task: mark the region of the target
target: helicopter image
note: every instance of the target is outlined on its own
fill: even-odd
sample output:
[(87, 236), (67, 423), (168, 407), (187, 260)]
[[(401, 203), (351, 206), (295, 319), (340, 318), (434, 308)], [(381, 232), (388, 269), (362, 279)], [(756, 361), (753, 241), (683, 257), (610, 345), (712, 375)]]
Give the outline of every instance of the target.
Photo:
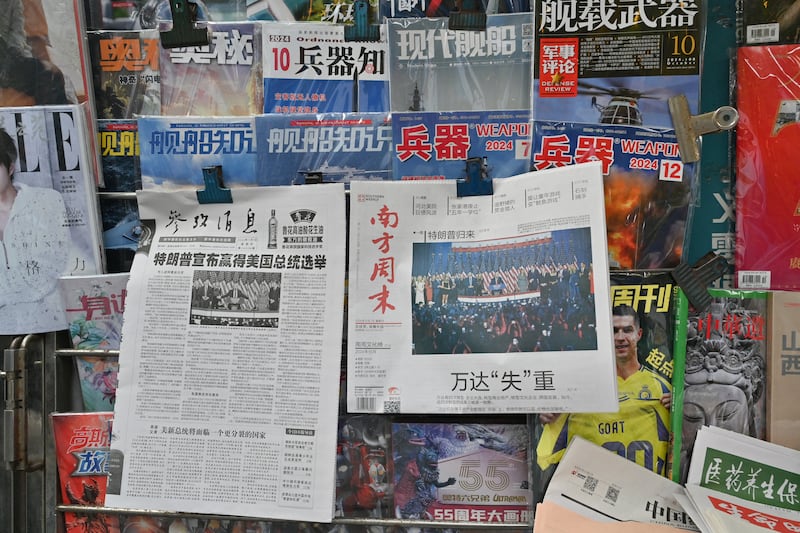
[[(622, 86), (614, 86), (612, 79), (612, 86), (605, 87), (583, 81), (578, 81), (579, 93), (592, 96), (590, 104), (600, 112), (600, 123), (642, 126), (643, 122), (642, 112), (639, 105), (639, 99), (653, 99), (666, 101), (668, 96), (655, 91), (647, 93)], [(608, 104), (603, 105), (598, 102), (598, 96), (609, 96)]]

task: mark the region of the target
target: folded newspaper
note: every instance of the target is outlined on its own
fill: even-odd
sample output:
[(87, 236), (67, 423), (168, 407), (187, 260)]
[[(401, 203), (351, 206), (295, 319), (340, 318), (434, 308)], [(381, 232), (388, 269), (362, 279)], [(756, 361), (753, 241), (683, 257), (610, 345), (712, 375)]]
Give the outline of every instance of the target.
[(756, 533), (765, 531), (800, 532), (800, 496), (797, 489), (800, 484), (800, 452), (738, 433), (712, 426), (703, 426), (697, 435), (685, 489), (686, 497), (681, 499), (681, 503), (703, 533), (731, 532)]
[[(682, 486), (598, 445), (577, 436), (572, 439), (544, 494), (544, 504), (553, 503), (599, 522), (627, 522), (632, 521), (665, 526), (684, 531), (700, 531), (675, 497), (683, 492)], [(535, 522), (539, 520), (538, 509)]]

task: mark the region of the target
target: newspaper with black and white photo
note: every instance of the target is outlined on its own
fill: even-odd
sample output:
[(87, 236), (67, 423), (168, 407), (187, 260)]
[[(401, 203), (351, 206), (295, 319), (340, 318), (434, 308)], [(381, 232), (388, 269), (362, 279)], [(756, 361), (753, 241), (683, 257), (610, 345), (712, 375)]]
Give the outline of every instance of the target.
[(351, 194), (348, 299), (348, 411), (390, 413), (591, 412), (614, 412), (618, 406), (609, 294), (609, 274), (601, 163), (593, 162), (493, 180), (493, 194), (459, 197), (456, 180), (405, 182), (351, 182)]
[(341, 184), (232, 189), (232, 203), (199, 203), (195, 191), (137, 191), (144, 234), (131, 271), (120, 353), (120, 369), (111, 450), (110, 479), (106, 506), (328, 522), (333, 518), (336, 434), (344, 303), (345, 227), (345, 192)]

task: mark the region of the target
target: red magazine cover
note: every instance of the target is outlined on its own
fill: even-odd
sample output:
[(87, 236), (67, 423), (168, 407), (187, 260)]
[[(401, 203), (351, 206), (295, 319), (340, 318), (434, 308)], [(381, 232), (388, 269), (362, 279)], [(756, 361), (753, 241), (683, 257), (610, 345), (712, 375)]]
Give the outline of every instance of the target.
[(795, 45), (770, 45), (739, 48), (737, 61), (739, 122), (737, 131), (736, 231), (735, 262), (737, 287), (745, 289), (773, 289), (800, 290), (800, 182), (796, 178), (796, 156), (800, 139), (800, 49)]
[[(73, 505), (102, 506), (105, 501), (107, 481), (107, 463), (110, 446), (111, 424), (114, 412), (92, 412), (88, 413), (55, 413), (51, 415), (62, 504)], [(64, 513), (65, 533), (81, 533), (90, 532), (120, 533), (119, 517), (103, 513)]]

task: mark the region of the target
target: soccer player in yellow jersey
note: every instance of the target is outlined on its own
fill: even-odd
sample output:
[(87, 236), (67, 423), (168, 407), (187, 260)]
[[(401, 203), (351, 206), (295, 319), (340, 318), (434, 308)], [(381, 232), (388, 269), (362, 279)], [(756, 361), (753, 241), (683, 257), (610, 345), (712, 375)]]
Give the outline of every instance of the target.
[(658, 474), (667, 475), (666, 466), (670, 438), (669, 421), (671, 398), (671, 384), (664, 379), (640, 364), (637, 355), (637, 344), (642, 335), (642, 331), (636, 310), (626, 305), (619, 305), (613, 309), (613, 327), (619, 401), (619, 411), (614, 413), (573, 413), (565, 414), (543, 413), (538, 416), (544, 426), (537, 448), (537, 462), (543, 471), (559, 462), (572, 436), (578, 435), (633, 461)]

